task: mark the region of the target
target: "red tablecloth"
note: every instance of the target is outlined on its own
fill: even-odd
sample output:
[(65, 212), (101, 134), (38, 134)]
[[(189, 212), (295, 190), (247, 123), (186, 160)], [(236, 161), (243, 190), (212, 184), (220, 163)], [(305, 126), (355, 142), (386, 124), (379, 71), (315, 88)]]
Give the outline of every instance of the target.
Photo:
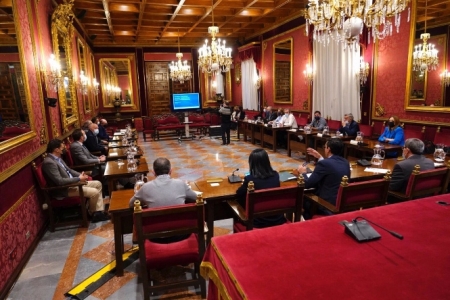
[[(214, 238), (205, 255), (201, 269), (202, 274), (210, 278), (208, 299), (218, 299), (218, 291), (223, 298), (264, 300), (273, 299), (450, 299), (450, 289), (447, 285), (450, 281), (450, 207), (437, 204), (438, 200), (450, 202), (450, 194), (430, 198), (354, 212), (298, 223)], [(381, 235), (381, 239), (360, 244), (344, 233), (344, 227), (337, 222), (344, 220), (350, 221), (358, 216), (362, 216), (404, 236), (404, 240), (399, 240), (383, 230), (373, 226)]]

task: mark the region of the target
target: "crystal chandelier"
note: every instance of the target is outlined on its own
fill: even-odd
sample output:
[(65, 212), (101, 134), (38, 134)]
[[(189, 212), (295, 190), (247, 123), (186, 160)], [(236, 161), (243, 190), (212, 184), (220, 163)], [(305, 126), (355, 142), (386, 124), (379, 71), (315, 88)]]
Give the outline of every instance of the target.
[(52, 91), (57, 92), (59, 87), (63, 87), (63, 77), (61, 73), (61, 66), (57, 60), (55, 59), (55, 55), (51, 53), (49, 60), (49, 66), (50, 66), (49, 70), (45, 73), (46, 81), (46, 87), (48, 91), (51, 88)]
[(192, 75), (187, 61), (182, 62), (183, 53), (181, 53), (180, 49), (179, 32), (178, 34), (178, 53), (176, 53), (176, 58), (177, 56), (178, 60), (176, 63), (172, 61), (173, 62), (169, 65), (170, 71), (170, 78), (174, 81), (179, 81), (180, 83), (184, 83), (184, 81), (188, 81), (191, 79)]
[(204, 44), (199, 50), (199, 55), (198, 64), (204, 74), (205, 72), (209, 73), (224, 72), (228, 72), (232, 63), (231, 52), (231, 48), (227, 48), (225, 40), (221, 41), (220, 37), (216, 42), (216, 36), (219, 32), (219, 27), (214, 26), (213, 1), (212, 2), (212, 26), (208, 27), (208, 33), (211, 34), (211, 46), (208, 46), (208, 40), (206, 39)]
[(99, 89), (99, 84), (97, 80), (95, 79), (97, 78), (93, 78), (92, 83), (93, 81), (93, 91), (94, 95), (98, 95)]
[(77, 85), (77, 87), (80, 93), (84, 95), (87, 95), (88, 93), (88, 87), (89, 79), (84, 73), (84, 71), (80, 71), (80, 81)]
[(435, 48), (434, 44), (428, 44), (427, 42), (430, 38), (430, 34), (426, 32), (427, 26), (427, 2), (426, 0), (425, 13), (425, 20), (424, 33), (422, 33), (420, 37), (423, 41), (423, 45), (416, 45), (414, 49), (413, 56), (413, 71), (431, 71), (435, 70), (438, 64), (438, 52)]
[(441, 84), (446, 86), (447, 88), (450, 84), (450, 71), (449, 73), (446, 69), (444, 72), (440, 74), (441, 80)]
[[(357, 44), (364, 25), (369, 28), (368, 41), (376, 41), (392, 35), (392, 22), (394, 22), (397, 34), (399, 32), (400, 22), (400, 15), (409, 5), (410, 0), (309, 0), (308, 7), (305, 11), (306, 27), (306, 34), (309, 34), (309, 25), (314, 25), (313, 38), (321, 43), (326, 44), (331, 40), (335, 40), (349, 46)], [(408, 7), (408, 22), (409, 22), (410, 10)]]
[(360, 66), (358, 76), (359, 76), (360, 84), (361, 86), (366, 84), (364, 83), (366, 83), (369, 72), (369, 64), (366, 62), (365, 62), (363, 57), (361, 57), (360, 60)]

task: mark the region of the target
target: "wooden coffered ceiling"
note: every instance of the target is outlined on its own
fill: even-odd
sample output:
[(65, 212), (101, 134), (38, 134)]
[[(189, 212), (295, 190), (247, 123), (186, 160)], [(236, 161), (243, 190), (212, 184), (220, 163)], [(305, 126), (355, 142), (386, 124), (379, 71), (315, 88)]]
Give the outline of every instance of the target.
[(17, 45), (16, 29), (15, 29), (13, 12), (12, 11), (12, 0), (0, 0), (0, 45)]
[[(438, 27), (450, 24), (450, 0), (417, 0), (417, 19), (416, 26), (418, 30), (424, 29), (425, 19), (427, 20), (427, 28)], [(428, 9), (425, 15), (425, 8)]]
[(219, 27), (218, 38), (224, 38), (230, 46), (235, 45), (237, 41), (242, 42), (265, 32), (278, 25), (302, 15), (302, 11), (305, 7), (307, 0), (214, 0), (214, 5), (211, 0), (75, 0), (73, 9), (78, 21), (95, 46), (175, 46), (179, 35), (181, 46), (193, 46), (197, 47), (204, 43), (205, 38), (209, 38), (208, 27), (213, 25), (212, 15), (214, 15), (214, 25)]

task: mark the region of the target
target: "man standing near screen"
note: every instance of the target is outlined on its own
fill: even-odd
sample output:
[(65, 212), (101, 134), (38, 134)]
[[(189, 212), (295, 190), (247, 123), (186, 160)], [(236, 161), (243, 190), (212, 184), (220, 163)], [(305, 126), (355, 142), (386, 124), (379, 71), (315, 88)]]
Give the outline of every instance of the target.
[(220, 145), (229, 145), (230, 143), (230, 139), (231, 119), (231, 108), (228, 104), (228, 100), (227, 102), (226, 99), (220, 107), (219, 112), (221, 115), (221, 125), (222, 139), (223, 143)]

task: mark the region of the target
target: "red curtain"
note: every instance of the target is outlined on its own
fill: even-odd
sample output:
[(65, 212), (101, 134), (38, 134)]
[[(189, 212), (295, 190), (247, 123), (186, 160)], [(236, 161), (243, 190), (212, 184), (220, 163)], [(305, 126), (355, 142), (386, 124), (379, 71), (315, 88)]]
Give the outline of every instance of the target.
[(255, 46), (239, 51), (239, 57), (240, 61), (243, 61), (249, 59), (253, 57), (253, 59), (255, 63), (258, 70), (262, 69), (261, 68), (261, 47), (259, 46)]

